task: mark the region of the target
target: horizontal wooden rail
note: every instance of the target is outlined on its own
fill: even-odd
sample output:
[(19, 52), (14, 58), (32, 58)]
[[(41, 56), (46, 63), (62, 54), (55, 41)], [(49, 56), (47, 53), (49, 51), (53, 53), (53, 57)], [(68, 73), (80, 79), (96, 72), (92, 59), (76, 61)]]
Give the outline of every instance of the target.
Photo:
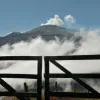
[(32, 97), (37, 98), (38, 96), (38, 94), (36, 93), (28, 93), (30, 92), (26, 93), (21, 93), (17, 92), (19, 93), (15, 92), (0, 92), (0, 96), (14, 96), (27, 97)]
[(100, 59), (100, 55), (69, 55), (67, 56), (45, 56), (44, 59), (53, 60), (99, 60)]
[(23, 78), (28, 79), (26, 78), (31, 79), (37, 79), (38, 77), (38, 75), (32, 74), (8, 74), (4, 73), (6, 74), (0, 74), (0, 78)]
[[(100, 80), (100, 73), (85, 73), (87, 74), (83, 73), (77, 73), (79, 74), (73, 73), (73, 77), (74, 76), (78, 78), (99, 78)], [(55, 74), (57, 73), (52, 73), (47, 76), (50, 78), (73, 78), (69, 75), (59, 73)], [(45, 78), (45, 73), (44, 76)]]
[(51, 96), (62, 97), (67, 97), (80, 98), (100, 98), (100, 95), (96, 94), (95, 95), (92, 93), (81, 93), (67, 92), (49, 92), (50, 97)]
[(42, 57), (40, 56), (0, 56), (0, 60), (2, 61), (3, 60), (38, 60)]

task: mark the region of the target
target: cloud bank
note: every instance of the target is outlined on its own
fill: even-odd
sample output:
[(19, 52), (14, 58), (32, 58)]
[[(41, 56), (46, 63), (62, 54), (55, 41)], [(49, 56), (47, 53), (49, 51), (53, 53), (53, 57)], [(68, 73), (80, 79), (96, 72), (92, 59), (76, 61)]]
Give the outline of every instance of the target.
[[(13, 46), (8, 45), (8, 44), (1, 47), (0, 50), (0, 56), (19, 56), (23, 55), (27, 56), (55, 56), (67, 54), (67, 53), (75, 48), (75, 46), (74, 41), (70, 41), (66, 40), (62, 43), (58, 40), (54, 40), (47, 42), (45, 41), (40, 37), (37, 38), (32, 40), (33, 41), (28, 42), (24, 42), (22, 41), (18, 43), (11, 45)], [(100, 54), (100, 45), (99, 47), (100, 39), (100, 30), (89, 30), (87, 31), (83, 29), (84, 30), (80, 30), (77, 34), (78, 34), (82, 35), (83, 39), (80, 44), (82, 45), (78, 48), (77, 48), (76, 52), (73, 53), (73, 55), (88, 54)], [(7, 62), (3, 61), (1, 62), (0, 63), (0, 68), (3, 70), (0, 70), (0, 73), (18, 73), (27, 74), (31, 74), (35, 73), (36, 75), (37, 69), (37, 62), (33, 61), (25, 61), (27, 62), (21, 61), (9, 61)], [(93, 61), (94, 60), (90, 61), (64, 61), (58, 62), (61, 64), (70, 71), (74, 73), (88, 73), (95, 72), (93, 73), (100, 72), (100, 62), (99, 60)], [(15, 88), (19, 85), (23, 88), (23, 83), (26, 82), (30, 85), (34, 82), (35, 82), (35, 80), (31, 80), (23, 79), (25, 80), (15, 79), (3, 79), (6, 81), (10, 84)], [(57, 72), (62, 73), (59, 69), (52, 64), (50, 62), (50, 72), (55, 73)], [(44, 72), (44, 61), (43, 63), (43, 74)], [(66, 89), (67, 91), (67, 86)], [(96, 85), (95, 86), (96, 88)]]

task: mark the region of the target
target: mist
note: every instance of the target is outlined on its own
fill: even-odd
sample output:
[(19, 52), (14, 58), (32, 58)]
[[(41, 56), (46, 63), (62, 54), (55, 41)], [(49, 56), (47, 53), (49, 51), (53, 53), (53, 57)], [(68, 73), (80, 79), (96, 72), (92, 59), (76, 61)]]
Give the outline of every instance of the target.
[[(38, 37), (34, 39), (29, 42), (25, 42), (23, 41), (16, 43), (12, 45), (7, 44), (0, 47), (0, 56), (44, 56), (64, 56), (65, 54), (68, 55), (82, 55), (89, 54), (87, 55), (96, 54), (100, 54), (100, 45), (99, 47), (100, 39), (100, 30), (96, 29), (84, 30), (86, 29), (80, 29), (80, 31), (74, 34), (76, 35), (80, 35), (82, 36), (82, 40), (80, 42), (80, 46), (76, 48), (76, 44), (75, 44), (74, 40), (67, 40), (67, 39), (62, 42), (57, 38), (55, 40), (47, 41), (44, 40), (40, 37)], [(1, 61), (0, 64), (0, 73), (12, 73), (17, 74), (15, 73), (26, 74), (36, 74), (37, 72), (37, 62), (35, 61)], [(58, 62), (66, 68), (73, 73), (95, 73), (100, 72), (100, 61), (98, 60), (94, 61), (96, 60), (89, 61), (91, 60), (83, 61), (74, 61), (68, 60), (70, 61), (65, 60), (67, 61), (56, 61)], [(25, 81), (28, 85), (29, 86), (33, 84), (36, 80), (20, 79), (3, 79), (16, 89), (19, 85), (22, 90), (23, 88), (23, 84)], [(62, 71), (52, 64), (50, 62), (50, 72), (53, 73), (63, 73)], [(63, 82), (70, 84), (66, 87), (65, 91), (71, 89), (70, 81), (71, 82), (73, 80), (69, 79), (68, 81), (58, 79), (56, 80), (62, 83)], [(43, 63), (43, 69), (42, 74), (43, 80), (44, 82), (44, 76), (43, 78), (44, 70), (44, 60)], [(94, 82), (88, 81), (89, 84), (93, 86), (94, 86)], [(68, 53), (73, 50), (75, 49), (75, 52), (71, 53)], [(0, 90), (4, 91), (5, 89), (2, 87), (0, 87), (1, 88)], [(100, 90), (96, 87), (98, 87), (98, 83), (94, 88)]]

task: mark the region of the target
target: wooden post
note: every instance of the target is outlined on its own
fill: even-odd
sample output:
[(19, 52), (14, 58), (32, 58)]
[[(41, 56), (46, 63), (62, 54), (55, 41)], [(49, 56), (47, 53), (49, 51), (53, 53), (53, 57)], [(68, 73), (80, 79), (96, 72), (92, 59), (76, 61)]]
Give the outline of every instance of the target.
[(24, 84), (24, 88), (25, 92), (28, 92), (28, 87), (26, 81)]
[(55, 83), (56, 93), (57, 91), (57, 80)]
[(39, 60), (38, 58), (38, 67), (37, 72), (38, 76), (37, 83), (37, 91), (38, 95), (37, 100), (41, 100), (42, 98), (42, 56)]
[[(24, 88), (25, 92), (28, 92), (28, 86), (26, 82), (24, 84)], [(28, 100), (32, 100), (29, 98), (25, 99)]]
[(74, 82), (74, 93), (76, 89), (76, 84)]
[(50, 95), (49, 94), (50, 90), (49, 77), (49, 66), (50, 68), (49, 63), (49, 59), (45, 57), (45, 100), (50, 100)]
[[(55, 92), (57, 92), (57, 80), (55, 83), (55, 90), (56, 88)], [(55, 97), (55, 100), (57, 100), (57, 97)]]

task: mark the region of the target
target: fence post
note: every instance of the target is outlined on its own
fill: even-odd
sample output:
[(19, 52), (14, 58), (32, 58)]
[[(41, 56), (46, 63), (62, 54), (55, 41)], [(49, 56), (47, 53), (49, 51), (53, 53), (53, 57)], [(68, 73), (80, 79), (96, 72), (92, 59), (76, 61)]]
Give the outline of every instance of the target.
[(57, 82), (55, 82), (55, 83), (56, 93), (57, 91)]
[[(28, 90), (28, 86), (26, 82), (24, 84), (24, 88), (25, 92), (26, 92), (30, 91)], [(29, 98), (25, 99), (28, 100), (32, 100)]]
[(38, 95), (37, 100), (42, 100), (42, 57), (38, 59), (38, 68), (37, 73), (38, 73), (37, 86), (37, 91)]
[(24, 88), (25, 92), (28, 92), (28, 87), (26, 81), (24, 84)]
[(49, 91), (50, 93), (50, 88), (49, 85), (50, 87), (49, 82), (49, 60), (46, 56), (45, 59), (45, 100), (50, 100)]
[(74, 92), (77, 92), (75, 91), (76, 89), (76, 84), (74, 82)]

